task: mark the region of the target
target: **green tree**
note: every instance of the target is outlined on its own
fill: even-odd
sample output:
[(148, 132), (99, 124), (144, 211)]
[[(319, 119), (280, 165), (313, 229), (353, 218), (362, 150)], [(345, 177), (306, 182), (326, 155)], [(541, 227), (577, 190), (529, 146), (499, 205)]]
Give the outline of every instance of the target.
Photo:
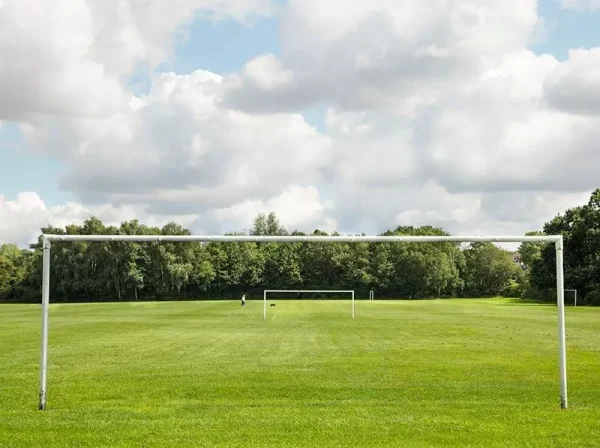
[(7, 299), (13, 296), (16, 287), (23, 281), (26, 274), (23, 268), (23, 262), (21, 252), (16, 245), (9, 244), (0, 245), (0, 300)]
[[(301, 275), (304, 282), (304, 287), (308, 289), (347, 289), (344, 280), (348, 278), (348, 265), (349, 251), (348, 244), (344, 243), (328, 243), (312, 242), (310, 243), (303, 243), (299, 249), (300, 264), (302, 270)], [(319, 230), (315, 230), (312, 235), (315, 236), (327, 236), (327, 233)], [(337, 233), (331, 236), (339, 236)]]
[[(556, 234), (563, 235), (564, 243), (564, 259), (565, 287), (577, 290), (587, 303), (594, 304), (600, 304), (600, 189), (596, 189), (592, 194), (587, 204), (569, 209), (545, 224), (543, 230), (545, 234)], [(531, 271), (531, 282), (534, 287), (543, 292), (556, 289), (555, 264), (555, 253), (554, 246), (548, 245), (542, 251), (542, 256), (533, 265)], [(547, 294), (548, 298), (554, 294)]]
[(275, 213), (271, 212), (268, 216), (263, 213), (258, 214), (254, 221), (253, 228), (251, 232), (250, 231), (251, 235), (259, 236), (278, 235), (287, 235), (288, 233), (286, 229), (281, 224)]
[(272, 242), (261, 247), (264, 261), (264, 266), (263, 287), (274, 289), (295, 289), (301, 287), (303, 282), (301, 263), (299, 252), (300, 245), (296, 243), (276, 244)]
[(473, 243), (465, 252), (466, 265), (465, 276), (465, 287), (467, 295), (479, 297), (499, 296), (514, 289), (513, 283), (522, 278), (522, 270), (520, 266), (513, 262), (511, 253), (498, 247), (491, 243)]
[[(152, 243), (90, 242), (64, 243), (56, 241), (51, 252), (51, 288), (53, 301), (90, 300), (133, 300), (154, 298), (173, 299), (180, 297), (225, 297), (266, 287), (286, 289), (353, 289), (365, 292), (376, 288), (378, 297), (437, 297), (467, 295), (488, 296), (503, 294), (515, 295), (527, 282), (524, 271), (512, 261), (511, 254), (491, 244), (474, 244), (463, 251), (457, 243), (408, 244), (404, 243), (259, 243)], [(595, 191), (587, 205), (568, 210), (551, 221), (543, 229), (545, 234), (563, 234), (565, 239), (565, 269), (567, 285), (575, 288), (590, 297), (600, 290), (600, 191)], [(39, 300), (42, 262), (41, 239), (26, 251), (7, 244), (0, 248), (0, 300)], [(50, 234), (169, 235), (189, 235), (190, 231), (173, 221), (160, 228), (147, 226), (136, 220), (124, 222), (118, 227), (106, 226), (97, 218), (92, 217), (80, 225), (72, 224), (64, 228), (46, 227), (41, 232)], [(524, 263), (530, 268), (532, 285), (539, 289), (555, 287), (554, 247), (525, 243), (520, 249)], [(274, 213), (257, 215), (250, 233), (254, 235), (288, 235)], [(400, 226), (383, 235), (448, 235), (443, 229), (427, 226), (420, 227)], [(325, 236), (325, 232), (316, 229), (312, 235)], [(296, 230), (291, 235), (304, 235)]]
[[(539, 242), (523, 242), (519, 247), (518, 251), (520, 255), (522, 263), (528, 268), (530, 268), (537, 262), (542, 258), (542, 253), (543, 249), (547, 246), (547, 243)], [(531, 231), (526, 233), (526, 236), (541, 236), (545, 234), (540, 231)]]
[[(464, 267), (464, 257), (458, 245), (454, 243), (378, 243), (372, 246), (372, 284), (379, 289), (379, 296), (405, 297), (412, 298), (461, 294), (463, 283), (461, 276), (461, 271)], [(384, 232), (385, 236), (405, 236), (409, 235), (430, 236), (444, 236), (448, 235), (444, 230), (428, 226), (416, 228), (411, 226), (400, 226), (392, 231)]]
[(215, 273), (215, 285), (218, 291), (222, 293), (244, 291), (248, 289), (262, 284), (264, 268), (264, 256), (256, 243), (208, 243), (207, 248)]

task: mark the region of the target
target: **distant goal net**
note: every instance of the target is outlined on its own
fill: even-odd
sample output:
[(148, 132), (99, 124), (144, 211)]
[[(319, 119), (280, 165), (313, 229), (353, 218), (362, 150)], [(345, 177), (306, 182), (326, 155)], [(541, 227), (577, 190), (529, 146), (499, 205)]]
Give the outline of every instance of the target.
[(264, 290), (263, 297), (264, 306), (263, 315), (263, 319), (266, 320), (267, 312), (267, 300), (274, 297), (281, 300), (300, 299), (317, 300), (325, 298), (332, 299), (351, 299), (351, 311), (352, 321), (355, 317), (355, 294), (354, 290), (274, 290)]

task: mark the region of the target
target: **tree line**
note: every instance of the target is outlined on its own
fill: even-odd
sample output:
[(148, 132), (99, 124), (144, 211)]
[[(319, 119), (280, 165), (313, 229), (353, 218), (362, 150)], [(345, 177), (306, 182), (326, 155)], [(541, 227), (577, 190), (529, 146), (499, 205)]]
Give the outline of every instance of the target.
[[(358, 298), (366, 298), (373, 289), (378, 298), (490, 297), (505, 296), (555, 301), (555, 245), (540, 243), (524, 243), (519, 247), (520, 262), (514, 262), (512, 253), (489, 243), (474, 243), (467, 246), (453, 243), (213, 243), (194, 243), (54, 242), (51, 253), (51, 295), (54, 302), (88, 301), (213, 299), (232, 298), (245, 293), (251, 298), (261, 298), (263, 289), (354, 289)], [(584, 303), (600, 305), (600, 188), (592, 194), (588, 204), (570, 209), (545, 224), (542, 231), (533, 231), (528, 234), (561, 234), (564, 238), (565, 287), (576, 290)], [(0, 302), (39, 302), (42, 276), (41, 238), (27, 250), (8, 243), (0, 247)], [(46, 234), (93, 235), (189, 235), (190, 231), (174, 222), (160, 228), (147, 226), (135, 220), (124, 222), (118, 227), (105, 225), (93, 216), (81, 225), (74, 224), (61, 228), (49, 226), (40, 230)], [(251, 229), (237, 234), (266, 235), (305, 235), (297, 231), (290, 232), (281, 225), (276, 214), (258, 214)], [(449, 235), (443, 229), (430, 226), (400, 226), (382, 235)], [(326, 236), (325, 232), (316, 229), (311, 235)]]
[[(545, 224), (542, 231), (530, 232), (529, 234), (563, 235), (564, 243), (564, 266), (565, 288), (570, 289), (576, 289), (578, 294), (578, 306), (582, 297), (584, 303), (588, 305), (600, 305), (600, 189), (596, 189), (592, 194), (587, 204), (569, 209)], [(555, 264), (556, 262), (554, 246), (535, 243), (523, 244), (520, 250), (524, 261), (529, 269), (528, 277), (530, 286), (526, 292), (530, 297), (547, 300), (552, 300), (556, 290)]]
[[(479, 243), (464, 247), (454, 243), (256, 243), (189, 243), (53, 242), (51, 254), (51, 301), (175, 300), (233, 298), (245, 293), (252, 297), (262, 297), (262, 289), (355, 289), (358, 297), (367, 298), (370, 290), (375, 290), (378, 298), (481, 297), (504, 295), (516, 296), (525, 285), (523, 269), (513, 261), (511, 253), (490, 244)], [(41, 238), (26, 251), (9, 244), (0, 247), (0, 302), (38, 302), (40, 297), (42, 270)], [(98, 218), (90, 218), (81, 225), (72, 224), (64, 228), (48, 227), (41, 229), (44, 234), (97, 235), (189, 235), (190, 231), (175, 223), (170, 223), (161, 228), (147, 226), (135, 220), (122, 223), (120, 227), (106, 226)], [(257, 215), (252, 229), (236, 234), (269, 235), (305, 235), (297, 231), (289, 233), (280, 223), (275, 213)], [(418, 227), (400, 226), (383, 235), (449, 235), (442, 229), (428, 226)], [(326, 236), (325, 232), (316, 229), (311, 235)]]

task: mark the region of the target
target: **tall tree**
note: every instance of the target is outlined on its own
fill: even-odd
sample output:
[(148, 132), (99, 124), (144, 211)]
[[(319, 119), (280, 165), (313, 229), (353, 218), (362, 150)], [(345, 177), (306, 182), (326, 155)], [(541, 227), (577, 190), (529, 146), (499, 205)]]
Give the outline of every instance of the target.
[[(373, 246), (372, 259), (373, 282), (375, 286), (381, 289), (380, 294), (397, 297), (411, 297), (415, 298), (459, 294), (462, 289), (463, 282), (460, 276), (464, 263), (464, 258), (459, 246), (453, 243), (431, 243), (427, 244), (407, 243), (378, 243)], [(446, 232), (441, 229), (427, 226), (417, 228), (410, 226), (401, 226), (391, 231), (383, 234), (389, 236), (416, 235), (423, 236), (447, 236)]]
[[(518, 251), (520, 255), (522, 263), (528, 268), (530, 268), (537, 262), (542, 258), (542, 253), (543, 249), (547, 246), (547, 243), (541, 242), (523, 242), (519, 247)], [(526, 236), (540, 236), (545, 234), (540, 231), (531, 231), (526, 233)]]
[(512, 284), (522, 278), (522, 268), (513, 261), (511, 253), (498, 247), (491, 243), (473, 243), (465, 252), (466, 263), (465, 280), (465, 288), (468, 295), (480, 297), (497, 296), (502, 295), (511, 290)]
[[(600, 189), (596, 189), (592, 194), (587, 204), (569, 209), (545, 224), (543, 229), (545, 234), (558, 234), (563, 235), (564, 243), (564, 259), (565, 287), (572, 289), (577, 289), (579, 294), (589, 303), (600, 304)], [(555, 269), (555, 252), (554, 247), (549, 245), (543, 249), (541, 257), (533, 264), (531, 272), (531, 284), (540, 290), (551, 290), (556, 288)]]
[(207, 249), (212, 261), (215, 271), (215, 282), (218, 291), (223, 292), (229, 289), (236, 292), (243, 291), (261, 284), (263, 279), (264, 265), (264, 258), (263, 254), (256, 243), (208, 243)]
[(288, 233), (284, 226), (282, 225), (274, 212), (270, 212), (268, 216), (263, 213), (258, 214), (254, 221), (253, 228), (250, 234), (258, 236), (275, 235), (273, 236), (282, 235), (287, 235)]
[[(348, 277), (347, 273), (348, 263), (347, 265), (349, 251), (348, 244), (344, 243), (326, 243), (312, 242), (310, 243), (303, 243), (299, 249), (299, 254), (302, 271), (301, 275), (304, 282), (304, 286), (308, 289), (333, 289), (348, 288), (344, 284), (344, 279)], [(315, 236), (327, 236), (327, 233), (319, 230), (315, 230), (312, 235)], [(331, 236), (339, 236), (337, 233)]]

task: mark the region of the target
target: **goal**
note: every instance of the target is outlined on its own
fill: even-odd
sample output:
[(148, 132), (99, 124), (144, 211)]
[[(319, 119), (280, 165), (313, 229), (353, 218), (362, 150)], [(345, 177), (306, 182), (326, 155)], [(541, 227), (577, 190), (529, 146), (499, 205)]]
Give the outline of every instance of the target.
[(181, 235), (67, 235), (45, 234), (42, 237), (43, 259), (42, 284), (42, 317), (39, 404), (40, 411), (46, 409), (48, 353), (48, 334), (50, 291), (50, 255), (52, 242), (154, 242), (213, 242), (232, 243), (253, 242), (276, 243), (298, 243), (307, 242), (330, 243), (434, 243), (445, 242), (462, 243), (477, 242), (510, 243), (537, 242), (554, 243), (556, 254), (556, 282), (558, 318), (558, 354), (560, 393), (560, 405), (563, 410), (568, 407), (567, 394), (566, 347), (565, 324), (564, 295), (563, 239), (562, 235), (498, 236), (333, 236), (319, 236), (315, 235), (305, 236), (296, 235), (280, 236), (232, 235), (211, 236)]
[(267, 312), (267, 298), (268, 294), (298, 293), (300, 294), (304, 293), (327, 294), (345, 294), (351, 296), (351, 310), (352, 320), (356, 319), (355, 318), (355, 294), (354, 290), (264, 290), (264, 310), (263, 314), (264, 320), (266, 320)]

